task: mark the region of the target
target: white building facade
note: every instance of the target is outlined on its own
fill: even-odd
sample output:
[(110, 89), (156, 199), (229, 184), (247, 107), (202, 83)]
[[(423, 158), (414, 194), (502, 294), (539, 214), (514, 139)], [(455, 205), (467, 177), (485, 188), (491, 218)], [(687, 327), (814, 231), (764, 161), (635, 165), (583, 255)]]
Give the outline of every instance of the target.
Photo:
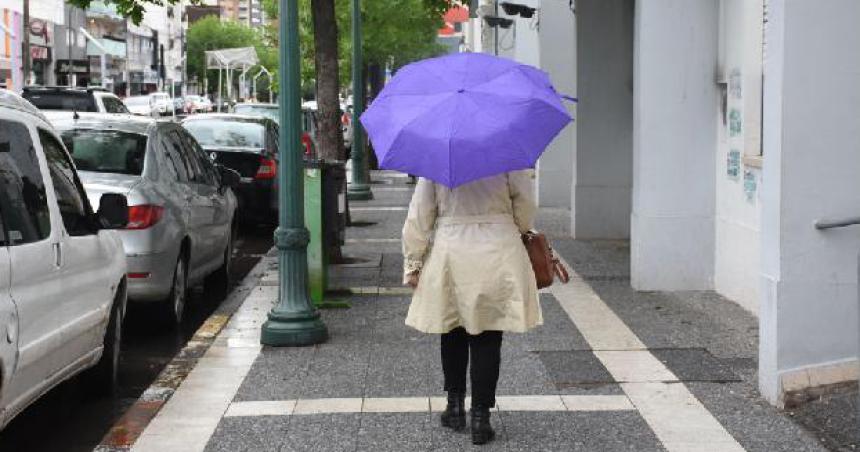
[[(860, 30), (852, 23), (860, 14), (860, 3), (853, 0), (590, 0), (519, 0), (514, 3), (537, 7), (536, 20), (516, 17), (510, 29), (489, 28), (486, 20), (474, 19), (470, 27), (472, 49), (493, 53), (498, 30), (500, 54), (544, 68), (560, 92), (580, 98), (571, 109), (577, 121), (555, 139), (538, 166), (538, 186), (541, 205), (570, 210), (572, 235), (581, 239), (630, 239), (632, 285), (637, 290), (714, 290), (760, 317), (759, 379), (762, 395), (778, 406), (794, 393), (858, 378), (858, 256), (860, 252), (860, 227), (820, 231), (813, 226), (820, 219), (860, 216)], [(495, 14), (494, 3), (485, 1), (479, 14)]]

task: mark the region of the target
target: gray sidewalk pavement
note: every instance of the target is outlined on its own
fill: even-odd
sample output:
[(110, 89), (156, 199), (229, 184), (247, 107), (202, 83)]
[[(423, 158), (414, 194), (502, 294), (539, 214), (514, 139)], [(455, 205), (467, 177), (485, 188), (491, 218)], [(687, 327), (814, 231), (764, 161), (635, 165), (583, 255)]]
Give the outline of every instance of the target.
[(444, 406), (437, 336), (421, 334), (403, 325), (410, 295), (401, 286), (400, 231), (412, 189), (403, 178), (391, 173), (376, 173), (373, 201), (351, 204), (354, 226), (348, 229), (345, 255), (357, 258), (356, 264), (332, 268), (330, 286), (360, 293), (349, 298), (352, 308), (321, 311), (332, 337), (327, 343), (308, 348), (272, 348), (259, 346), (259, 328), (276, 295), (275, 262), (269, 261), (270, 269), (181, 386), (139, 438), (132, 451), (456, 451), (460, 450), (551, 451), (809, 451), (826, 450), (812, 434), (758, 397), (756, 387), (757, 321), (750, 313), (712, 293), (636, 293), (629, 286), (629, 251), (625, 242), (582, 242), (569, 239), (564, 212), (541, 210), (538, 226), (552, 237), (555, 248), (575, 271), (573, 282), (541, 293), (545, 325), (527, 334), (505, 334), (498, 406), (492, 420), (499, 434), (495, 443), (473, 448), (467, 434), (453, 433), (439, 426), (438, 413)]

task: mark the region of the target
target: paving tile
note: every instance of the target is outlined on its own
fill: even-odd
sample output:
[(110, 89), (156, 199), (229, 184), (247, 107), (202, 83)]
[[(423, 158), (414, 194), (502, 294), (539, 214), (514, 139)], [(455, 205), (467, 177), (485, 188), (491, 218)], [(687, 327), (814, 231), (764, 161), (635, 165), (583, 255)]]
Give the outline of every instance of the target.
[(361, 414), (336, 414), (293, 416), (291, 417), (288, 431), (284, 438), (280, 452), (351, 452), (357, 450), (357, 435)]
[(429, 449), (430, 437), (428, 426), (429, 413), (407, 413), (385, 414), (363, 413), (361, 417), (361, 423), (358, 433), (358, 445), (357, 450), (364, 451), (424, 451)]
[(313, 356), (316, 352), (316, 348), (274, 348), (266, 347), (261, 352), (236, 394), (233, 401), (246, 401), (295, 400), (301, 396)]
[(361, 398), (324, 398), (322, 399), (301, 399), (296, 402), (295, 407), (293, 411), (293, 415), (325, 414), (338, 413), (361, 413), (363, 403)]
[(650, 349), (651, 353), (659, 360), (682, 381), (700, 381), (723, 382), (740, 381), (739, 377), (726, 365), (705, 349), (701, 348), (679, 349)]
[(664, 450), (643, 419), (631, 411), (617, 412), (500, 412), (498, 416), (502, 419), (507, 439), (507, 450), (527, 452), (538, 451), (581, 451), (585, 452), (626, 451), (647, 452)]
[(286, 416), (292, 414), (296, 404), (294, 399), (289, 401), (264, 401), (236, 402), (231, 404), (225, 413), (223, 417), (271, 416)]
[(365, 381), (365, 397), (418, 396), (426, 396), (431, 393), (431, 378), (427, 371), (431, 360), (436, 358), (439, 350), (429, 341), (405, 341), (390, 345), (383, 343), (371, 344), (370, 363)]
[(206, 446), (205, 452), (260, 452), (279, 451), (287, 439), (287, 434), (291, 419), (286, 416), (265, 416), (261, 417), (231, 417), (223, 418)]
[(369, 363), (371, 350), (365, 345), (359, 344), (323, 344), (316, 347), (316, 352), (303, 380), (300, 399), (314, 398), (349, 397), (362, 397), (364, 392), (364, 385)]

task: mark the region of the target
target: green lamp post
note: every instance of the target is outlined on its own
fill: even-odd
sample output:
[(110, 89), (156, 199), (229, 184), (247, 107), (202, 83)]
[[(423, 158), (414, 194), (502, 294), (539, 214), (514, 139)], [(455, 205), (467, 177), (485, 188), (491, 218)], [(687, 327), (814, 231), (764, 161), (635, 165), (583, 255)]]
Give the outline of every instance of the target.
[(370, 186), (363, 130), (359, 119), (364, 110), (365, 92), (365, 86), (363, 78), (362, 35), (362, 28), (360, 0), (352, 0), (352, 28), (353, 46), (352, 60), (353, 88), (353, 116), (352, 163), (352, 180), (349, 186), (347, 195), (350, 200), (369, 200), (374, 198)]
[(274, 235), (279, 257), (279, 300), (269, 313), (267, 322), (262, 326), (261, 344), (274, 346), (301, 346), (317, 344), (327, 340), (328, 332), (317, 311), (312, 307), (308, 286), (307, 247), (311, 236), (304, 223), (304, 195), (303, 190), (304, 172), (300, 138), (301, 123), (298, 18), (297, 0), (278, 0), (281, 13), (279, 55), (280, 110), (279, 167), (278, 177), (279, 191), (279, 226)]

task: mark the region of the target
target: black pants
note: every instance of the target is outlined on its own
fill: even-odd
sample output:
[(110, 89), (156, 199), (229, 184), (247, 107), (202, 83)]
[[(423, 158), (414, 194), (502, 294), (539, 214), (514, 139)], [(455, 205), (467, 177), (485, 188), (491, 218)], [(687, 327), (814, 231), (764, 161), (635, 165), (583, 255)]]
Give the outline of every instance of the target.
[(470, 335), (461, 327), (441, 335), (441, 355), (444, 378), (444, 391), (466, 393), (466, 371), (471, 357), (470, 371), (472, 392), (472, 406), (494, 407), (496, 390), (499, 374), (502, 331), (486, 331), (477, 335)]

